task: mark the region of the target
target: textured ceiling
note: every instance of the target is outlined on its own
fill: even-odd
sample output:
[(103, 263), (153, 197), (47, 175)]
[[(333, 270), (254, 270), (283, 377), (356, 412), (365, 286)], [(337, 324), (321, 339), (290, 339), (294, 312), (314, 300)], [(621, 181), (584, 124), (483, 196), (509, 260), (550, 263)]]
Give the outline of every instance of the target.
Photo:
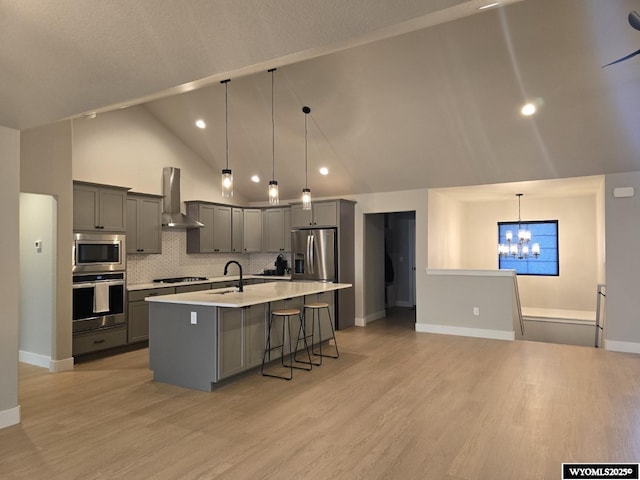
[[(267, 68), (278, 67), (275, 77), (275, 127), (276, 177), (281, 187), (281, 199), (298, 197), (304, 173), (304, 119), (300, 106), (309, 104), (309, 185), (316, 196), (541, 180), (640, 170), (640, 67), (640, 57), (605, 69), (600, 66), (640, 48), (640, 34), (627, 24), (627, 13), (640, 8), (638, 0), (526, 0), (478, 13), (480, 2), (399, 0), (390, 1), (228, 0), (194, 2), (61, 0), (44, 4), (36, 0), (0, 1), (0, 125), (23, 129), (92, 110), (107, 110), (124, 103), (140, 103), (216, 170), (224, 165), (224, 89), (218, 81), (229, 77), (229, 157), (238, 190), (250, 201), (265, 200), (265, 183), (271, 176), (271, 83)], [(519, 106), (526, 100), (538, 101), (540, 113), (528, 119), (519, 114)], [(209, 126), (203, 131), (192, 126), (196, 118), (204, 118)], [(326, 178), (316, 173), (321, 164), (332, 170)], [(254, 186), (248, 177), (257, 172), (264, 182)]]

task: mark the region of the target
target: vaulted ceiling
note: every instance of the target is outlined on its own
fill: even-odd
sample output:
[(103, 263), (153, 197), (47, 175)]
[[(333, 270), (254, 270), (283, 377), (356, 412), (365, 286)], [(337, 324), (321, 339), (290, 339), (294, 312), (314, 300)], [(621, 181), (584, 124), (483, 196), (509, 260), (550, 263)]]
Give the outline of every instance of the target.
[[(277, 67), (274, 77), (275, 173), (283, 198), (296, 198), (304, 183), (304, 104), (312, 108), (308, 118), (309, 185), (316, 196), (549, 179), (640, 170), (640, 94), (640, 57), (605, 68), (601, 66), (640, 48), (640, 33), (627, 24), (627, 13), (640, 8), (638, 0), (523, 0), (479, 12), (480, 1), (363, 0), (318, 2), (313, 0), (121, 1), (63, 0), (45, 3), (34, 0), (2, 0), (0, 10), (0, 125), (22, 129), (93, 111), (101, 112), (129, 104), (143, 104), (154, 116), (216, 170), (225, 165), (225, 123), (223, 79), (229, 78), (229, 160), (239, 192), (250, 201), (263, 201), (272, 166), (271, 77), (266, 70)], [(525, 101), (533, 101), (539, 106), (537, 115), (525, 118), (518, 112)], [(208, 127), (200, 131), (193, 123), (201, 117)], [(330, 175), (320, 176), (317, 167), (328, 166)], [(259, 185), (248, 180), (253, 173), (262, 177)]]

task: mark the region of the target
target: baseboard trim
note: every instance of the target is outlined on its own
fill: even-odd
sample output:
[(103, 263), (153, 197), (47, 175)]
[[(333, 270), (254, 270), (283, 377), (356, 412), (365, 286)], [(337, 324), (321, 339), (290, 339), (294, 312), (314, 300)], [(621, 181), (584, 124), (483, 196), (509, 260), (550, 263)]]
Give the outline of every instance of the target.
[(414, 304), (408, 301), (396, 301), (394, 306), (398, 307), (409, 308), (414, 306)]
[(515, 341), (515, 331), (507, 331), (461, 327), (420, 323), (416, 323), (415, 328), (416, 332), (423, 333), (429, 333), (453, 335), (480, 338), (484, 338), (511, 341)]
[(19, 350), (19, 362), (25, 363), (36, 366), (42, 367), (47, 369), (50, 367), (51, 357), (49, 356), (43, 355), (22, 350)]
[(368, 324), (373, 322), (379, 319), (381, 319), (386, 317), (386, 310), (382, 310), (368, 315), (365, 318), (366, 323)]
[(0, 411), (0, 429), (2, 429), (10, 426), (15, 425), (20, 423), (20, 406), (18, 406), (4, 411)]
[(36, 366), (46, 368), (51, 372), (58, 372), (70, 370), (74, 369), (74, 358), (70, 358), (59, 360), (53, 360), (48, 356), (25, 351), (19, 349), (19, 362), (25, 363)]
[(61, 360), (51, 360), (49, 366), (49, 371), (53, 373), (58, 372), (73, 370), (74, 368), (74, 361), (73, 357)]
[(604, 346), (605, 350), (627, 353), (631, 353), (640, 354), (640, 343), (620, 341), (616, 341), (605, 339), (604, 342)]
[(361, 327), (365, 327), (366, 326), (366, 322), (365, 318), (361, 317), (356, 317), (355, 320), (355, 326)]

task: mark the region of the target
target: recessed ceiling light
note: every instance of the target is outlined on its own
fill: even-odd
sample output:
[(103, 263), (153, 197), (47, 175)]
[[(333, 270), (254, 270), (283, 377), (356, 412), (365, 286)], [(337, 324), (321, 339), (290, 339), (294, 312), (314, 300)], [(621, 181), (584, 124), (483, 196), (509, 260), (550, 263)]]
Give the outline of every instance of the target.
[(500, 2), (493, 2), (479, 7), (478, 10), (483, 10), (494, 7), (500, 5)]
[(533, 103), (527, 103), (521, 107), (521, 114), (525, 116), (530, 116), (537, 112), (536, 111), (537, 109), (535, 104)]
[(320, 174), (323, 175), (328, 175), (329, 171), (327, 167), (321, 167), (319, 170)]
[(195, 123), (195, 124), (198, 128), (202, 129), (206, 128), (206, 124), (202, 119), (198, 119)]
[(252, 182), (257, 183), (261, 182), (260, 181), (260, 180), (259, 176), (255, 175), (254, 174), (251, 178)]

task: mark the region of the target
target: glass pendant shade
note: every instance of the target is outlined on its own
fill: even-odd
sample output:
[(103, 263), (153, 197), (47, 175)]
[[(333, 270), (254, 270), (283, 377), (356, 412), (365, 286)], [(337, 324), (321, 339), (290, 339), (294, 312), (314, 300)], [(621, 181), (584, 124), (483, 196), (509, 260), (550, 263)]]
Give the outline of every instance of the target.
[(311, 208), (311, 190), (308, 188), (304, 188), (302, 192), (302, 206), (303, 210), (310, 210)]
[(233, 195), (233, 177), (231, 169), (226, 168), (222, 170), (221, 181), (221, 187), (222, 197), (227, 198), (231, 198)]
[(272, 180), (269, 182), (268, 189), (268, 196), (269, 204), (273, 205), (277, 205), (279, 202), (279, 198), (278, 183), (276, 180)]
[(518, 222), (517, 241), (514, 237), (512, 229), (505, 232), (505, 238), (506, 244), (498, 244), (498, 255), (503, 258), (510, 256), (514, 258), (523, 259), (527, 259), (531, 254), (537, 259), (541, 253), (539, 243), (534, 243), (529, 248), (529, 243), (532, 237), (531, 231), (521, 227), (520, 202), (523, 194), (515, 194), (518, 198)]

